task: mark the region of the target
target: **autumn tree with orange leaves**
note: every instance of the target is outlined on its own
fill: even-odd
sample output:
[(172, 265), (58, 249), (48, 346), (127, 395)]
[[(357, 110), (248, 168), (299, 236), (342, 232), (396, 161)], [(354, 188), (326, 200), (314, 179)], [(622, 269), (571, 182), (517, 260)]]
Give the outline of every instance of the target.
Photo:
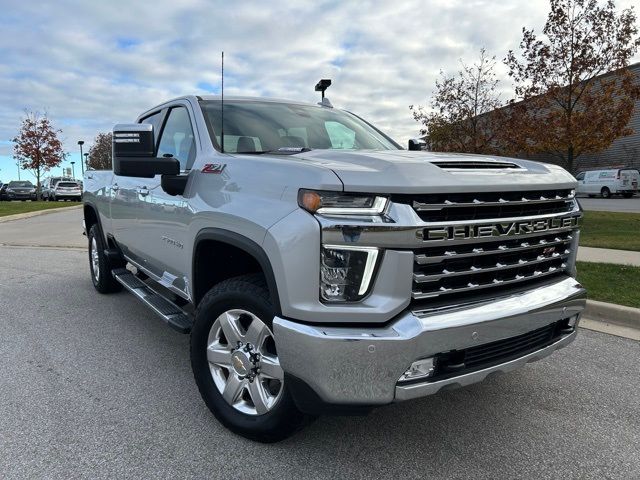
[(551, 9), (540, 37), (533, 30), (523, 29), (523, 38), (520, 44), (520, 56), (510, 50), (505, 62), (515, 83), (517, 100), (523, 101), (511, 103), (510, 111), (512, 122), (502, 133), (510, 139), (510, 152), (527, 154), (544, 153), (554, 155), (564, 167), (573, 173), (576, 160), (581, 154), (599, 152), (610, 146), (615, 139), (633, 133), (628, 125), (633, 112), (635, 100), (640, 99), (640, 86), (634, 83), (632, 74), (625, 68), (640, 46), (635, 12), (632, 8), (624, 10), (618, 15), (613, 0), (600, 5), (597, 0), (550, 0)]
[(57, 166), (64, 160), (65, 156), (61, 142), (58, 137), (61, 131), (54, 128), (46, 115), (41, 116), (37, 113), (29, 112), (24, 118), (18, 135), (12, 139), (14, 143), (14, 151), (13, 158), (17, 160), (21, 168), (32, 172), (37, 181), (37, 199), (40, 200), (40, 179), (44, 173)]
[(99, 133), (95, 138), (89, 153), (87, 164), (87, 168), (97, 170), (108, 170), (112, 168), (112, 133)]

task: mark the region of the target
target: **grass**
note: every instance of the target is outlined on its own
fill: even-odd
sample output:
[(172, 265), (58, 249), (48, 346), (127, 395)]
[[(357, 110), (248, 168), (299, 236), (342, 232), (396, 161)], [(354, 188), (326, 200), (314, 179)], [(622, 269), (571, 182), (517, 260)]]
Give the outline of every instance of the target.
[(2, 201), (0, 204), (0, 217), (11, 215), (55, 208), (67, 207), (81, 205), (77, 202), (44, 202), (28, 201), (24, 202), (20, 201)]
[(580, 241), (580, 245), (584, 246), (614, 249), (640, 251), (640, 214), (633, 213), (600, 212), (590, 211), (585, 211), (581, 226)]
[(638, 288), (638, 282), (640, 278), (640, 267), (599, 263), (578, 262), (577, 266), (578, 274), (578, 281), (586, 287), (589, 299), (633, 307), (640, 308), (640, 288)]

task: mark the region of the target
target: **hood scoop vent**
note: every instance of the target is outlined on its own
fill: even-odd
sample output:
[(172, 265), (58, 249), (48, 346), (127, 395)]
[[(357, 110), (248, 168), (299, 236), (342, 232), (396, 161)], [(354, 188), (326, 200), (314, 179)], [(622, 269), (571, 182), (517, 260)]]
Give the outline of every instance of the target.
[(512, 162), (498, 161), (474, 160), (454, 160), (450, 161), (433, 161), (432, 163), (442, 169), (448, 171), (453, 172), (484, 171), (521, 170), (524, 168)]

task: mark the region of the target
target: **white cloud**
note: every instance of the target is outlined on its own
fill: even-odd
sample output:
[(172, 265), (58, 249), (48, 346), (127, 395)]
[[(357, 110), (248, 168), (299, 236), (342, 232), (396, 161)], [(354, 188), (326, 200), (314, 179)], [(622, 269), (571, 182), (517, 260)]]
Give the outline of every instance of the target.
[[(33, 2), (3, 0), (0, 29), (0, 141), (15, 136), (24, 109), (47, 111), (57, 127), (63, 129), (66, 150), (76, 152), (78, 138), (90, 143), (99, 131), (107, 131), (116, 123), (130, 120), (151, 106), (178, 95), (203, 92), (198, 84), (219, 85), (219, 51), (225, 50), (227, 92), (231, 94), (264, 95), (312, 101), (319, 99), (313, 87), (319, 78), (330, 77), (334, 82), (328, 93), (334, 105), (355, 111), (403, 143), (419, 131), (407, 106), (426, 103), (439, 71), (457, 71), (459, 58), (472, 63), (483, 45), (501, 60), (510, 48), (517, 48), (523, 25), (541, 30), (549, 7), (545, 0), (502, 2), (475, 0), (388, 0), (309, 2), (287, 0), (232, 2), (187, 1)], [(505, 92), (510, 88), (505, 69), (499, 64)], [(9, 154), (10, 147), (0, 142), (0, 157)], [(617, 3), (623, 7), (633, 3), (627, 0)]]

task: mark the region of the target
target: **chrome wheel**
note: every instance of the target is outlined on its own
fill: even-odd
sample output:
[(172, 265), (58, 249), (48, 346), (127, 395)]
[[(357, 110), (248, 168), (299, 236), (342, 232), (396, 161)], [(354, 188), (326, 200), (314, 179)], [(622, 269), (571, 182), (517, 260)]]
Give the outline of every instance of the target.
[(99, 282), (100, 278), (99, 257), (97, 245), (95, 237), (91, 239), (90, 251), (91, 263), (92, 267), (92, 271), (95, 281)]
[(245, 310), (234, 309), (225, 312), (216, 319), (210, 330), (207, 343), (207, 357), (211, 374), (217, 388), (227, 403), (240, 412), (251, 415), (261, 415), (269, 412), (274, 408), (282, 396), (283, 390), (284, 373), (279, 363), (272, 331), (255, 315)]

